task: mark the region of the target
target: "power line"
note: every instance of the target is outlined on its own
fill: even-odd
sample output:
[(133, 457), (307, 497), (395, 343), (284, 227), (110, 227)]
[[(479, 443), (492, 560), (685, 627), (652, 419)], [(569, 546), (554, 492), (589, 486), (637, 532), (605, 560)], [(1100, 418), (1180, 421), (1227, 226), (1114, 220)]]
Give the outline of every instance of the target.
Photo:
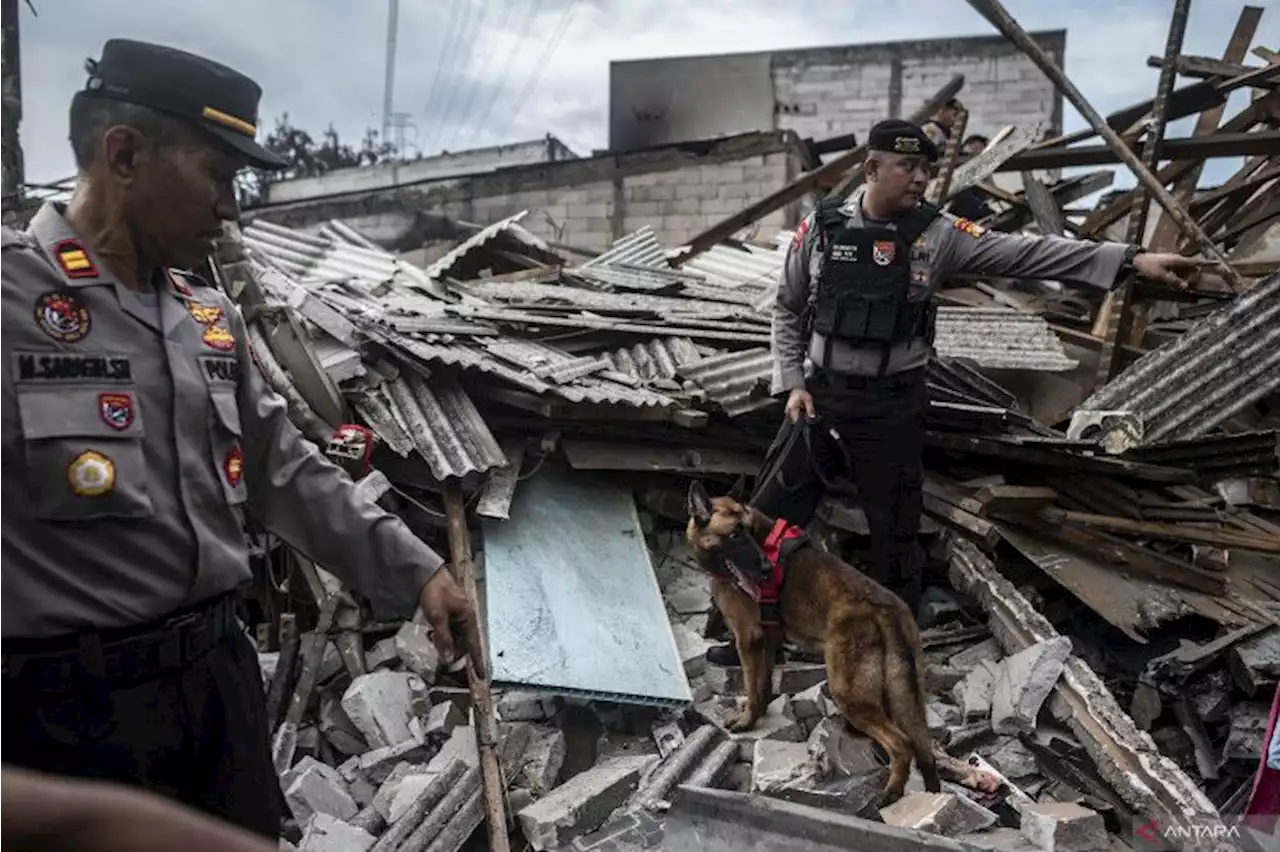
[[(457, 17), (455, 13), (459, 5), (458, 3), (449, 3), (447, 23), (442, 32), (442, 38), (437, 56), (437, 64), (429, 80), (428, 99), (424, 109), (427, 120), (431, 120), (432, 107), (439, 102), (439, 94), (442, 88), (439, 84), (444, 66), (445, 57), (452, 42), (453, 31), (457, 22)], [(423, 151), (431, 151), (429, 147), (424, 146)]]
[(541, 7), (543, 0), (532, 0), (525, 16), (515, 47), (505, 55), (495, 88), (487, 103), (478, 122), (473, 127), (472, 132), (466, 143), (469, 148), (474, 144), (482, 129), (486, 126), (494, 108), (503, 93), (506, 82), (511, 70), (514, 59), (527, 39), (531, 26)]
[[(449, 148), (453, 146), (455, 140), (459, 140), (481, 99), (477, 97), (472, 97), (467, 102), (458, 120), (450, 133), (449, 140), (445, 147)], [(510, 0), (503, 0), (498, 12), (497, 21), (502, 22), (507, 16)], [(474, 63), (468, 63), (467, 72), (469, 76)], [(483, 32), (484, 18), (481, 22), (481, 32)], [(475, 56), (473, 51), (473, 61)]]
[(511, 130), (546, 68), (549, 60), (566, 32), (573, 14), (580, 0), (571, 0), (562, 17), (556, 31), (534, 67), (533, 74), (528, 81), (516, 103), (511, 115), (500, 136), (504, 136)]
[[(442, 136), (442, 149), (450, 146), (457, 135), (459, 126), (474, 106), (475, 98), (460, 100), (458, 95), (463, 85), (454, 85), (448, 109), (442, 121), (442, 134), (448, 134), (447, 139)], [(489, 3), (485, 0), (482, 4), (477, 25), (468, 39), (464, 61), (462, 67), (461, 81), (468, 80), (477, 58), (475, 48), (476, 40), (483, 31), (489, 10)], [(462, 111), (456, 121), (450, 124), (453, 113), (453, 104), (457, 100)]]
[[(440, 118), (434, 129), (431, 145), (432, 149), (443, 143), (448, 126), (448, 121), (453, 112), (459, 88), (459, 76), (465, 76), (465, 67), (470, 60), (476, 32), (472, 25), (474, 4), (468, 1), (466, 16), (457, 38), (454, 43), (455, 48), (446, 64), (452, 71), (454, 66), (460, 66), (459, 70), (461, 74), (455, 73), (450, 75), (450, 85), (444, 90), (442, 106), (439, 110)], [(480, 15), (481, 19), (487, 10), (487, 0), (482, 0)], [(466, 58), (460, 62), (460, 57)]]

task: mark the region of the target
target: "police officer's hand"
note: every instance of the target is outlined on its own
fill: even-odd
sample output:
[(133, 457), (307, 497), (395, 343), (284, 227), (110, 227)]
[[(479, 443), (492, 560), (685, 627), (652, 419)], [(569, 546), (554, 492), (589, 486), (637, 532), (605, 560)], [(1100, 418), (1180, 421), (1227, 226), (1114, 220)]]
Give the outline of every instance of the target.
[(1179, 290), (1185, 290), (1196, 276), (1203, 262), (1174, 253), (1142, 252), (1133, 259), (1133, 268), (1140, 275), (1151, 280), (1162, 283)]
[(420, 595), (420, 606), (432, 629), (433, 640), (444, 661), (449, 664), (465, 655), (469, 656), (477, 676), (482, 679), (487, 678), (477, 615), (447, 566), (442, 566), (424, 586)]
[(816, 411), (812, 395), (806, 389), (798, 388), (791, 391), (785, 408), (786, 416), (794, 423), (798, 422), (802, 413), (809, 418), (816, 418)]

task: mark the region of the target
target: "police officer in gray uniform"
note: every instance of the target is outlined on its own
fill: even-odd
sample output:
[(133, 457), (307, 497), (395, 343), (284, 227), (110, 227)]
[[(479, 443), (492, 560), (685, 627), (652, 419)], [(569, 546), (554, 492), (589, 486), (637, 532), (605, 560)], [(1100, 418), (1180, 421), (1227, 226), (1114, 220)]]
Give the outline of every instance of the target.
[[(918, 126), (891, 119), (878, 124), (869, 132), (865, 191), (844, 204), (822, 204), (802, 222), (787, 253), (773, 314), (773, 394), (788, 394), (785, 413), (795, 423), (802, 415), (818, 417), (839, 432), (852, 460), (861, 503), (867, 516), (876, 573), (915, 609), (919, 601), (923, 553), (917, 541), (922, 503), (922, 456), (927, 399), (925, 373), (932, 350), (935, 315), (933, 295), (941, 282), (956, 273), (1066, 280), (1108, 289), (1132, 270), (1179, 289), (1186, 283), (1175, 273), (1196, 268), (1196, 263), (1177, 255), (1146, 253), (1138, 246), (992, 233), (968, 220), (944, 213), (922, 200), (938, 150)], [(815, 366), (806, 379), (805, 358)]]
[(275, 838), (279, 827), (278, 784), (268, 752), (268, 728), (258, 659), (235, 613), (236, 592), (251, 579), (242, 518), (246, 510), (304, 555), (316, 559), (365, 596), (380, 618), (408, 618), (420, 604), (447, 660), (467, 652), (483, 672), (476, 616), (439, 557), (390, 514), (368, 499), (288, 421), (285, 402), (268, 388), (254, 363), (241, 316), (226, 296), (187, 273), (206, 258), (223, 221), (239, 219), (233, 180), (245, 164), (274, 169), (284, 164), (254, 141), (260, 87), (245, 76), (210, 60), (151, 44), (112, 39), (70, 107), (70, 136), (81, 178), (69, 204), (45, 204), (25, 232), (3, 231), (3, 353), (3, 628), (5, 761), (49, 772), (118, 780), (143, 786)]

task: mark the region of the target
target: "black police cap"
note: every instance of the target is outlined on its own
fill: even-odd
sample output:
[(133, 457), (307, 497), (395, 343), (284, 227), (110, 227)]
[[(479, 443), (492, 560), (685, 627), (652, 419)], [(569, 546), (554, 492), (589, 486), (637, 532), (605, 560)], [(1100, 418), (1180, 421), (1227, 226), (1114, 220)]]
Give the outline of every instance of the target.
[(261, 168), (278, 169), (287, 166), (287, 162), (256, 143), (257, 113), (261, 92), (260, 86), (250, 78), (224, 65), (187, 52), (155, 44), (123, 39), (111, 39), (104, 44), (101, 59), (86, 64), (91, 76), (79, 96), (113, 99), (150, 108), (194, 123), (244, 155), (250, 164)]
[(878, 123), (871, 128), (868, 137), (868, 148), (872, 150), (905, 155), (925, 155), (931, 163), (937, 160), (939, 151), (920, 127), (902, 119), (888, 119)]

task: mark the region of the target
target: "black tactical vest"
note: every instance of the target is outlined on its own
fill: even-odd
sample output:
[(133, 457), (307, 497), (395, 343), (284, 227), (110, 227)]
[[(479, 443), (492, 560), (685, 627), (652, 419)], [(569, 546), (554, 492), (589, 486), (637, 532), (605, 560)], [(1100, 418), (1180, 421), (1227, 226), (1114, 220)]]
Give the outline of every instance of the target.
[(931, 298), (910, 302), (910, 246), (941, 213), (936, 207), (924, 203), (907, 216), (896, 221), (896, 229), (852, 225), (839, 210), (840, 202), (823, 200), (816, 214), (822, 258), (813, 316), (813, 330), (826, 338), (829, 357), (831, 343), (836, 339), (858, 347), (883, 346), (882, 373), (887, 362), (891, 345), (919, 338), (932, 342), (936, 312)]

